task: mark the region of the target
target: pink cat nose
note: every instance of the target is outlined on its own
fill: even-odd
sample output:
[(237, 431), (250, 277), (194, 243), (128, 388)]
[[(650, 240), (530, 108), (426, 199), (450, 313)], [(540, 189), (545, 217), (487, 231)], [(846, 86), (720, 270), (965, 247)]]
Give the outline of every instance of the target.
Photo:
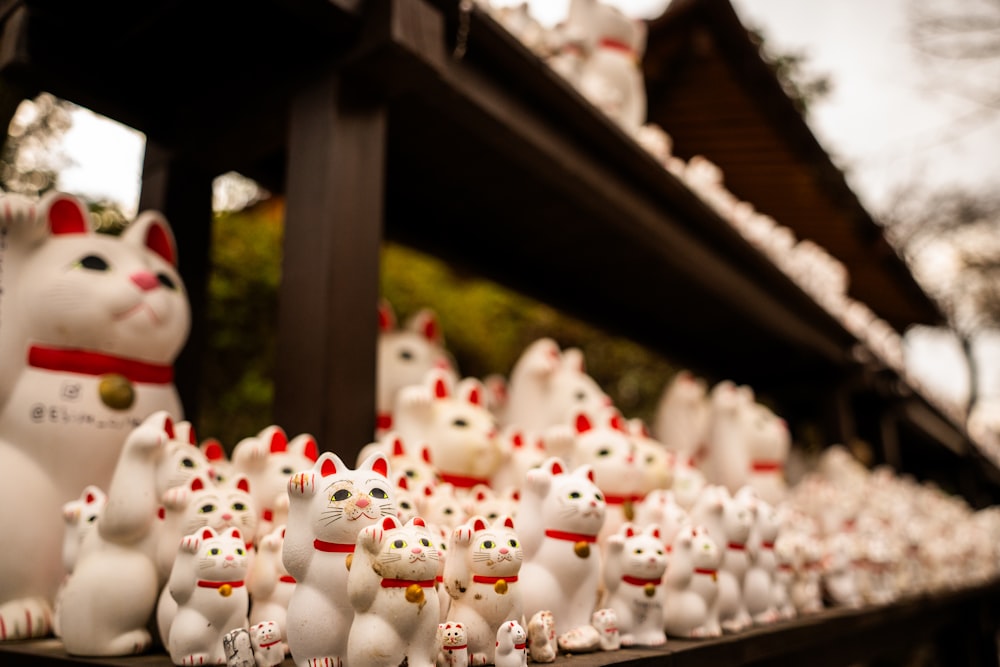
[(419, 547), (413, 547), (410, 551), (414, 554), (420, 554), (422, 551), (423, 550)]
[(234, 556), (232, 555), (227, 555), (225, 558), (225, 560), (230, 561), (234, 560)]
[(368, 506), (370, 504), (368, 499), (365, 497), (361, 497), (355, 503), (357, 507), (364, 508)]
[(233, 518), (231, 514), (227, 513), (221, 516), (221, 518), (225, 521), (229, 521)]
[(148, 271), (138, 271), (129, 276), (132, 282), (145, 292), (155, 288), (159, 285), (159, 281), (155, 275)]
[(507, 548), (505, 547), (504, 547), (499, 550), (499, 553), (503, 554), (507, 554), (509, 552)]

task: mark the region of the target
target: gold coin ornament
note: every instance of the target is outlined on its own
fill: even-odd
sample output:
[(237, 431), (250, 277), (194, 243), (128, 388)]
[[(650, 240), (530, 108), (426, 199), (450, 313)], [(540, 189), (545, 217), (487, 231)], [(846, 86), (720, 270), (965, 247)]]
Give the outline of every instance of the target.
[(623, 513), (626, 521), (634, 521), (635, 517), (635, 513), (634, 502), (631, 500), (626, 500), (623, 504)]
[(218, 588), (219, 594), (223, 597), (229, 597), (232, 593), (232, 586), (229, 584), (223, 584)]
[(405, 598), (409, 603), (421, 604), (424, 602), (425, 596), (423, 589), (420, 584), (415, 583), (409, 585), (406, 589), (405, 594)]
[(125, 410), (131, 407), (135, 400), (135, 393), (133, 385), (125, 376), (115, 373), (109, 373), (101, 377), (98, 388), (100, 398), (103, 404), (114, 410)]
[(350, 571), (352, 562), (353, 560), (353, 553), (348, 553), (345, 559), (345, 566), (348, 571)]
[(644, 586), (644, 592), (645, 596), (650, 598), (654, 596), (656, 591), (656, 586), (652, 583), (646, 583)]
[(574, 543), (574, 553), (580, 558), (585, 559), (589, 557), (590, 553), (590, 546), (588, 542), (582, 540)]
[(507, 581), (501, 578), (497, 580), (494, 584), (494, 589), (496, 593), (502, 595), (508, 593), (508, 586)]

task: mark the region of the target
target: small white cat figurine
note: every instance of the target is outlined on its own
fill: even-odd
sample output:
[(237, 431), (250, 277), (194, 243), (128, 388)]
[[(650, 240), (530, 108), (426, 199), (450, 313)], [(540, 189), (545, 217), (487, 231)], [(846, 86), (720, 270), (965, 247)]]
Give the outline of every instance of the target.
[(668, 636), (689, 638), (717, 637), (723, 633), (714, 609), (718, 592), (718, 570), (722, 557), (721, 551), (704, 527), (688, 524), (679, 531), (671, 546), (671, 557), (664, 575), (666, 594), (664, 612), (664, 630)]
[(482, 516), (475, 516), (452, 532), (443, 576), (446, 589), (453, 599), (448, 615), (448, 621), (461, 623), (466, 628), (471, 664), (492, 664), (498, 628), (511, 619), (521, 619), (523, 615), (523, 601), (518, 576), (523, 560), (523, 552), (511, 517), (503, 516), (491, 524)]
[(277, 625), (281, 639), (287, 644), (286, 617), (288, 605), (296, 586), (295, 580), (286, 570), (282, 560), (285, 526), (281, 525), (258, 542), (256, 556), (251, 564), (247, 579), (247, 585), (251, 598), (249, 622), (253, 625), (269, 620)]
[(377, 667), (395, 667), (402, 664), (424, 667), (435, 664), (438, 651), (436, 635), (440, 610), (435, 583), (440, 555), (434, 545), (434, 537), (419, 516), (404, 525), (391, 515), (375, 525), (365, 528), (358, 536), (355, 556), (348, 578), (347, 593), (355, 612), (347, 647), (347, 664)]
[(504, 623), (498, 628), (495, 638), (495, 657), (494, 664), (498, 667), (526, 667), (528, 654), (527, 645), (527, 634), (519, 622), (515, 620), (511, 620)]
[(519, 534), (523, 547), (525, 558), (520, 577), (525, 613), (528, 617), (543, 609), (551, 610), (555, 621), (557, 636), (582, 626), (590, 626), (591, 616), (595, 606), (600, 578), (601, 560), (596, 541), (604, 522), (606, 507), (603, 495), (594, 483), (592, 470), (586, 465), (569, 472), (559, 458), (551, 457), (540, 467), (529, 471), (518, 515)]
[(529, 656), (532, 662), (543, 663), (554, 662), (558, 651), (554, 620), (550, 610), (540, 610), (533, 615), (528, 622)]
[(0, 506), (8, 508), (0, 517), (5, 548), (0, 553), (0, 641), (40, 637), (52, 631), (52, 601), (64, 574), (61, 552), (63, 534), (62, 507), (90, 483), (106, 490), (129, 432), (151, 414), (162, 409), (179, 420), (182, 408), (173, 381), (173, 362), (188, 336), (190, 316), (186, 294), (177, 269), (177, 252), (170, 226), (158, 212), (143, 212), (120, 236), (98, 233), (84, 203), (69, 195), (55, 192), (36, 200), (0, 192), (0, 462)]
[(256, 667), (276, 667), (284, 660), (285, 652), (285, 646), (282, 640), (280, 628), (275, 621), (260, 621), (249, 628)]
[(360, 531), (396, 514), (388, 461), (383, 454), (373, 454), (355, 470), (348, 468), (338, 456), (330, 452), (323, 452), (311, 469), (294, 473), (287, 484), (290, 502), (282, 556), (285, 568), (296, 581), (295, 590), (288, 604), (286, 633), (291, 654), (298, 667), (336, 667), (343, 664), (347, 656), (348, 635), (354, 615), (347, 593), (350, 562)]
[(440, 647), (437, 660), (437, 667), (469, 667), (469, 654), (467, 642), (467, 634), (463, 625), (455, 622), (443, 622), (438, 624), (438, 643)]
[(632, 523), (625, 523), (619, 532), (609, 536), (606, 547), (603, 573), (605, 594), (602, 606), (612, 608), (617, 614), (621, 642), (623, 646), (658, 646), (667, 642), (663, 628), (663, 612), (666, 592), (662, 584), (662, 579), (667, 563), (667, 555), (657, 527), (650, 525), (640, 532)]
[(185, 536), (181, 541), (168, 584), (168, 590), (179, 606), (171, 627), (167, 647), (172, 662), (177, 665), (226, 664), (223, 637), (234, 628), (247, 627), (249, 597), (245, 587), (245, 578), (247, 570), (247, 552), (244, 540), (238, 529), (230, 527), (220, 533), (207, 526), (195, 534)]

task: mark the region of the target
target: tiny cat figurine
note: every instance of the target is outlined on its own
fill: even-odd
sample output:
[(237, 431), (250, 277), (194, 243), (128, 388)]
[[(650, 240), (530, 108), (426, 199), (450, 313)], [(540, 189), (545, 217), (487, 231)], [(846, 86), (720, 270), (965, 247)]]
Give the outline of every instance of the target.
[(394, 414), (395, 432), (407, 443), (426, 443), (430, 450), (430, 459), (437, 468), (441, 481), (452, 484), (458, 489), (466, 490), (478, 484), (487, 484), (501, 462), (495, 419), (485, 406), (485, 387), (476, 378), (466, 378), (454, 384), (448, 372), (441, 369), (434, 369), (428, 372), (421, 384), (406, 387), (398, 393)]
[(268, 620), (277, 626), (280, 638), (287, 644), (286, 618), (288, 605), (296, 586), (295, 580), (287, 571), (282, 561), (282, 549), (284, 542), (285, 526), (281, 525), (258, 542), (256, 555), (251, 564), (247, 579), (247, 587), (251, 597), (251, 605), (249, 619), (251, 626)]
[(551, 610), (555, 620), (557, 636), (582, 626), (590, 626), (591, 614), (596, 603), (600, 576), (601, 561), (596, 541), (604, 522), (606, 507), (603, 495), (593, 481), (593, 473), (589, 466), (582, 466), (569, 473), (561, 459), (552, 456), (539, 468), (529, 471), (518, 515), (519, 534), (525, 558), (520, 577), (525, 613), (529, 617), (543, 609)]
[(130, 433), (120, 456), (107, 493), (108, 501), (96, 520), (96, 529), (87, 531), (79, 548), (76, 564), (66, 582), (61, 594), (59, 625), (65, 649), (70, 655), (93, 656), (114, 656), (141, 653), (150, 646), (152, 639), (146, 627), (155, 607), (161, 584), (156, 564), (156, 552), (161, 521), (158, 517), (163, 480), (174, 477), (162, 471), (176, 463), (169, 455), (174, 436), (172, 420), (166, 412), (160, 411), (153, 414)]
[[(239, 528), (240, 534), (251, 540), (256, 531), (257, 515), (247, 480), (242, 474), (232, 478), (223, 484), (217, 484), (209, 477), (197, 474), (187, 485), (171, 488), (163, 495), (164, 517), (161, 527), (160, 546), (158, 552), (158, 567), (161, 573), (170, 573), (177, 551), (177, 545), (183, 536), (197, 533), (200, 528), (211, 527), (218, 533), (229, 527)], [(156, 611), (156, 622), (161, 641), (168, 644), (171, 625), (177, 610), (173, 597), (166, 588), (160, 594)], [(246, 545), (247, 568), (251, 569), (255, 554), (252, 543), (248, 541)], [(169, 554), (172, 545), (173, 555)]]
[(493, 663), (498, 667), (526, 667), (528, 654), (527, 645), (527, 633), (518, 621), (512, 620), (500, 624), (495, 636), (495, 659)]
[(475, 516), (452, 532), (443, 578), (448, 593), (453, 599), (447, 620), (461, 623), (466, 628), (471, 664), (492, 664), (498, 628), (508, 620), (523, 618), (523, 601), (518, 576), (523, 560), (523, 554), (512, 517), (503, 516), (491, 524), (483, 516)]
[(532, 662), (543, 663), (554, 662), (558, 651), (553, 614), (548, 610), (540, 610), (533, 615), (528, 622), (529, 655)]
[(419, 310), (410, 317), (402, 327), (398, 327), (395, 311), (387, 300), (381, 298), (378, 310), (379, 332), (376, 351), (376, 438), (380, 439), (393, 428), (393, 414), (396, 398), (400, 390), (408, 386), (421, 384), (428, 371), (436, 368), (447, 372), (455, 382), (458, 376), (454, 360), (446, 350), (443, 334), (434, 311), (426, 308)]
[(706, 528), (688, 524), (677, 533), (670, 549), (671, 556), (663, 578), (666, 591), (664, 611), (664, 630), (668, 636), (690, 638), (718, 637), (723, 633), (715, 609), (716, 599), (718, 595), (718, 569), (723, 555)]
[(437, 659), (437, 667), (469, 667), (469, 655), (466, 630), (461, 623), (451, 622), (443, 622), (438, 624), (438, 643), (440, 647)]
[(752, 418), (746, 441), (746, 445), (750, 461), (747, 482), (759, 498), (773, 505), (783, 502), (788, 494), (788, 485), (785, 478), (785, 466), (791, 445), (791, 436), (786, 422), (775, 414), (767, 406), (757, 403), (751, 407)]
[(583, 355), (579, 349), (572, 348), (562, 351), (552, 338), (540, 338), (529, 345), (514, 364), (506, 390), (506, 405), (503, 415), (503, 423), (531, 432), (541, 433), (551, 426), (569, 424), (574, 412), (581, 410), (597, 410), (612, 405), (612, 400), (586, 372)]
[(247, 571), (247, 552), (244, 540), (238, 529), (231, 527), (219, 533), (208, 526), (196, 533), (182, 538), (167, 587), (177, 604), (177, 612), (170, 629), (167, 647), (172, 662), (177, 665), (226, 664), (223, 637), (234, 628), (246, 628), (249, 599), (245, 586), (245, 578)]
[(63, 543), (63, 561), (67, 574), (57, 592), (54, 604), (53, 633), (57, 638), (61, 636), (59, 621), (62, 593), (66, 583), (76, 564), (81, 546), (90, 531), (96, 530), (96, 522), (107, 501), (107, 495), (96, 486), (88, 485), (84, 490), (79, 499), (68, 502), (63, 507), (63, 514), (66, 524), (66, 528)]
[(346, 661), (348, 635), (355, 612), (347, 597), (348, 573), (359, 533), (367, 526), (371, 526), (396, 513), (388, 461), (382, 453), (373, 454), (355, 470), (348, 468), (338, 456), (324, 451), (310, 469), (293, 474), (288, 483), (289, 511), (282, 556), (286, 570), (296, 581), (295, 590), (288, 604), (286, 629), (291, 655), (299, 667), (337, 667)]
[(233, 474), (242, 474), (248, 479), (255, 506), (260, 517), (254, 541), (271, 532), (275, 526), (285, 524), (287, 520), (288, 504), (288, 481), (293, 473), (310, 468), (318, 458), (318, 445), (310, 434), (302, 434), (289, 441), (283, 429), (273, 424), (260, 431), (256, 436), (245, 438), (234, 447), (232, 457)]
[(621, 646), (621, 635), (619, 629), (619, 620), (617, 612), (613, 608), (605, 607), (595, 611), (592, 615), (591, 620), (592, 627), (597, 631), (598, 641), (598, 648), (603, 651), (607, 651), (618, 650)]
[[(775, 544), (781, 529), (781, 523), (776, 511), (770, 504), (754, 496), (755, 512), (755, 521), (747, 545), (747, 550), (751, 557), (750, 566), (743, 579), (743, 596), (746, 607), (755, 624), (768, 624), (780, 620), (780, 615), (774, 603), (773, 589), (777, 570), (777, 562), (775, 554)], [(738, 494), (753, 493), (751, 487), (744, 487)]]
[(263, 621), (252, 625), (249, 629), (256, 667), (276, 667), (284, 660), (285, 652), (285, 646), (282, 640), (280, 628), (275, 621)]
[(613, 609), (617, 615), (621, 646), (658, 646), (667, 642), (663, 628), (663, 614), (665, 590), (661, 582), (667, 563), (667, 556), (658, 528), (651, 525), (640, 532), (632, 523), (625, 523), (619, 532), (608, 537), (603, 572), (605, 595), (601, 606)]
[(98, 233), (84, 203), (68, 194), (53, 192), (36, 201), (15, 194), (0, 194), (0, 377), (0, 505), (19, 510), (4, 512), (0, 521), (5, 547), (0, 556), (0, 641), (46, 636), (52, 629), (52, 603), (64, 574), (61, 552), (63, 534), (62, 507), (90, 483), (106, 490), (129, 432), (151, 414), (160, 410), (180, 419), (182, 408), (173, 381), (172, 363), (187, 339), (190, 317), (187, 297), (177, 269), (177, 253), (171, 229), (160, 213), (144, 212), (119, 236)]
[(347, 664), (392, 667), (403, 664), (419, 667), (435, 665), (438, 650), (436, 636), (440, 609), (435, 586), (439, 556), (432, 535), (419, 516), (404, 525), (391, 515), (379, 523), (362, 530), (357, 539), (357, 547), (348, 578), (347, 593), (355, 613), (347, 645)]

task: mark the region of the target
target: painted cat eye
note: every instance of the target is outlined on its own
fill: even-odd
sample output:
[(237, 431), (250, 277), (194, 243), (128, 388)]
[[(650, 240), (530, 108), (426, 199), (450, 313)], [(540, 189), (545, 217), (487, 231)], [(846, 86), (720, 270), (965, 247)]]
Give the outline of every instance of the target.
[(379, 487), (374, 487), (370, 492), (371, 496), (377, 499), (388, 499), (388, 493), (383, 489)]
[(514, 547), (514, 548), (518, 547), (518, 541), (515, 539), (510, 539), (508, 542), (509, 546)]
[(577, 499), (581, 498), (581, 493), (577, 491), (574, 491), (569, 493), (569, 498), (573, 499)]
[(214, 505), (209, 503), (204, 505), (199, 508), (199, 513), (210, 513), (216, 509)]
[(192, 468), (197, 467), (195, 463), (190, 457), (186, 457), (181, 460), (181, 466), (185, 468)]
[(469, 424), (467, 420), (463, 418), (457, 418), (452, 421), (453, 426), (459, 427), (463, 428), (468, 426)]
[(237, 502), (232, 505), (232, 509), (236, 511), (243, 511), (247, 509), (247, 507), (245, 503), (239, 502)]
[(220, 554), (220, 549), (218, 548), (212, 548), (209, 550), (209, 554), (213, 556), (216, 556)]
[(429, 547), (431, 543), (430, 542), (427, 538), (421, 538), (420, 542), (422, 546)]
[(101, 257), (96, 255), (87, 255), (78, 261), (77, 266), (90, 270), (99, 271), (105, 271), (109, 269), (109, 265), (107, 261)]
[(401, 549), (406, 547), (408, 545), (404, 540), (398, 539), (393, 541), (391, 545), (392, 549)]
[(495, 547), (496, 543), (491, 540), (486, 540), (481, 543), (480, 548), (491, 549)]
[(336, 501), (343, 501), (351, 497), (351, 492), (346, 489), (340, 489), (333, 494), (332, 499)]
[(176, 289), (176, 285), (171, 277), (163, 273), (158, 273), (156, 277), (159, 283), (164, 287), (172, 290)]

